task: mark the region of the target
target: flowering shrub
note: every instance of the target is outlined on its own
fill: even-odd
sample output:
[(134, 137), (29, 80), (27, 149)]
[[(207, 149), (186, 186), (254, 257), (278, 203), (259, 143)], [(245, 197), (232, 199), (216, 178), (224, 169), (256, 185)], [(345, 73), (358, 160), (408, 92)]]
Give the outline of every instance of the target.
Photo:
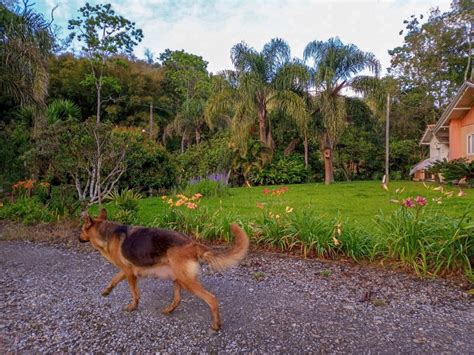
[[(392, 198), (391, 202), (398, 203), (401, 207), (393, 213), (387, 216), (381, 213), (375, 217), (376, 229), (374, 236), (375, 243), (374, 255), (380, 255), (392, 259), (400, 260), (401, 263), (413, 269), (418, 273), (425, 275), (452, 271), (463, 267), (466, 273), (472, 273), (472, 267), (469, 260), (474, 256), (474, 227), (467, 214), (458, 218), (449, 216), (440, 208), (444, 198), (463, 197), (464, 193), (461, 189), (457, 194), (451, 190), (447, 190), (442, 186), (431, 188), (425, 185), (427, 189), (437, 192), (439, 196), (433, 197), (430, 204), (427, 198), (422, 196), (408, 197), (400, 200)], [(399, 194), (404, 191), (396, 189), (395, 193)]]

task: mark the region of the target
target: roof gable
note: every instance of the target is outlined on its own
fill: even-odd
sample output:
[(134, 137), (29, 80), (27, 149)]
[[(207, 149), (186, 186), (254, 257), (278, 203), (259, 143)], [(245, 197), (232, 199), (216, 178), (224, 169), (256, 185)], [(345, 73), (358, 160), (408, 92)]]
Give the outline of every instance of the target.
[(463, 118), (469, 111), (474, 105), (474, 83), (470, 81), (465, 81), (458, 91), (456, 95), (452, 100), (436, 124), (433, 131), (436, 133), (442, 127), (448, 125), (451, 119)]

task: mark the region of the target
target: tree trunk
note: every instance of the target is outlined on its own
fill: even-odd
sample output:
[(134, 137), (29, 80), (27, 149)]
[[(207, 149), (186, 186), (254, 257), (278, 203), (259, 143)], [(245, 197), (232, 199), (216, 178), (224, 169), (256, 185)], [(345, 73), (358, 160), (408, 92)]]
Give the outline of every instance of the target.
[(181, 141), (181, 153), (184, 153), (185, 143), (186, 140), (185, 135), (183, 135)]
[(195, 134), (196, 144), (199, 144), (201, 139), (201, 134), (199, 130), (200, 129), (195, 129)]
[(305, 134), (303, 143), (304, 147), (304, 156), (305, 168), (308, 169), (309, 167), (309, 156), (308, 152), (309, 148), (308, 139), (306, 135)]
[(97, 100), (96, 117), (96, 123), (99, 124), (101, 119), (100, 115), (101, 101), (101, 86), (100, 84), (96, 86), (97, 90)]
[(258, 114), (259, 130), (260, 140), (266, 147), (267, 143), (267, 137), (265, 123), (265, 108), (261, 108), (260, 110), (259, 108)]
[(333, 169), (332, 151), (331, 148), (327, 147), (324, 150), (324, 159), (325, 179), (325, 184), (328, 185), (334, 182)]

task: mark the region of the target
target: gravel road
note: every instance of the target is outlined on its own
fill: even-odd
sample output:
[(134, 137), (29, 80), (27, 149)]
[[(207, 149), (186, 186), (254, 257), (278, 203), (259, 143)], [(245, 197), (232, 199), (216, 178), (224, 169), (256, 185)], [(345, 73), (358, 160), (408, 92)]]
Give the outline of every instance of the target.
[(220, 301), (223, 326), (217, 334), (210, 330), (210, 314), (207, 306), (198, 299), (184, 292), (183, 302), (171, 316), (162, 315), (160, 311), (172, 298), (171, 282), (149, 279), (140, 280), (141, 302), (137, 311), (129, 313), (122, 310), (130, 298), (127, 283), (120, 283), (108, 298), (101, 297), (100, 292), (116, 271), (97, 252), (83, 252), (50, 245), (0, 240), (0, 266), (3, 271), (0, 275), (0, 352), (30, 353), (35, 352), (96, 352), (157, 353), (219, 352), (294, 353), (306, 352), (423, 353), (474, 353), (474, 302), (459, 285), (443, 280), (422, 280), (404, 273), (338, 262), (324, 262), (265, 254), (251, 254), (240, 267), (222, 274), (212, 273), (204, 266), (201, 276), (203, 283)]

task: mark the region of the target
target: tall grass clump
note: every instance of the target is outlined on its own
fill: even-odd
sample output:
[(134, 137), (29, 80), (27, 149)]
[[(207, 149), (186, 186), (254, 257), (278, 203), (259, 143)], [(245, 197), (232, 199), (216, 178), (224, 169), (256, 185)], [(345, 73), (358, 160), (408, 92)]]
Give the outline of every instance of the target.
[(472, 272), (471, 260), (474, 256), (474, 225), (468, 213), (460, 217), (447, 216), (438, 206), (426, 207), (427, 201), (420, 196), (415, 199), (410, 198), (404, 200), (401, 207), (390, 215), (379, 214), (375, 219), (376, 229), (374, 236), (376, 243), (374, 248), (375, 254), (391, 259), (395, 259), (412, 269), (418, 274), (425, 275), (434, 275), (462, 269), (468, 274)]
[(373, 247), (372, 241), (367, 233), (362, 229), (350, 225), (348, 221), (342, 222), (339, 217), (331, 219), (323, 217), (311, 211), (293, 212), (293, 208), (287, 208), (284, 214), (276, 214), (270, 211), (264, 211), (261, 220), (256, 221), (252, 226), (255, 241), (260, 244), (269, 246), (284, 250), (298, 250), (305, 257), (311, 255), (323, 258), (333, 258), (339, 255), (347, 256), (355, 260), (358, 260), (369, 255)]

